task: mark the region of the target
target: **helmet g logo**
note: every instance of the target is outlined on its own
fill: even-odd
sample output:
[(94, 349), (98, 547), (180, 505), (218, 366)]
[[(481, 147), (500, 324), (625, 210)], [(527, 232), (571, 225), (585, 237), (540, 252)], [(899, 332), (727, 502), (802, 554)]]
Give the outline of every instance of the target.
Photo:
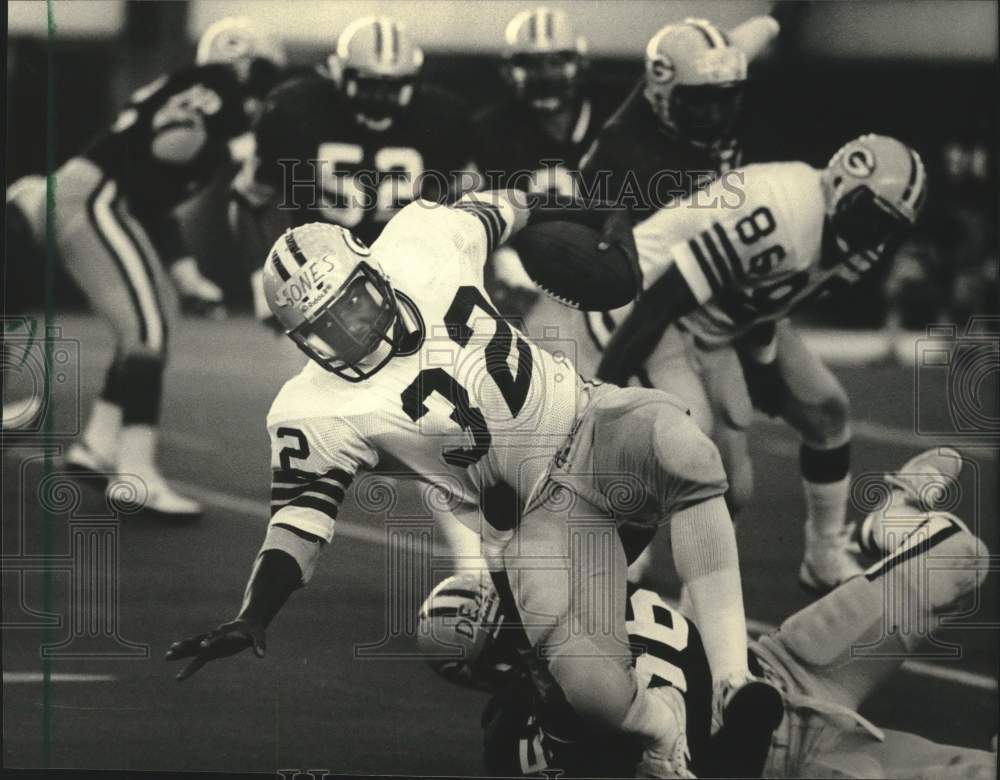
[(648, 72), (651, 78), (658, 83), (665, 84), (673, 80), (675, 73), (675, 67), (669, 58), (661, 54), (649, 60), (648, 67)]
[(872, 152), (867, 148), (863, 146), (858, 146), (847, 153), (844, 160), (844, 167), (849, 173), (858, 178), (866, 178), (870, 176), (874, 173), (876, 166), (875, 158)]

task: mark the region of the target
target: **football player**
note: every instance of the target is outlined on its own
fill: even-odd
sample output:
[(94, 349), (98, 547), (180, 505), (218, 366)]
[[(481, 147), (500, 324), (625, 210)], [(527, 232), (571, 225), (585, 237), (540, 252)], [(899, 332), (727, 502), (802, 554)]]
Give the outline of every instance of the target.
[[(717, 726), (755, 702), (758, 721), (776, 726), (781, 707), (774, 689), (749, 675), (735, 536), (723, 497), (726, 485), (717, 450), (670, 396), (659, 391), (584, 383), (569, 362), (538, 347), (499, 316), (483, 287), (483, 267), (491, 252), (527, 224), (548, 219), (574, 219), (599, 227), (607, 213), (554, 207), (544, 198), (512, 190), (464, 197), (455, 207), (418, 200), (398, 212), (370, 250), (344, 228), (318, 222), (288, 230), (274, 245), (263, 267), (267, 302), (290, 338), (311, 358), (306, 368), (279, 391), (267, 419), (272, 442), (272, 518), (237, 617), (212, 631), (173, 644), (167, 659), (191, 658), (177, 677), (183, 681), (210, 660), (251, 648), (263, 656), (265, 628), (292, 591), (309, 581), (322, 546), (332, 541), (335, 520), (346, 490), (366, 472), (407, 473), (454, 498), (455, 514), (483, 539), (484, 556), (510, 609), (524, 616), (521, 636), (526, 647), (535, 648), (580, 719), (641, 738), (646, 769), (661, 776), (673, 772), (674, 715), (666, 703), (642, 694), (630, 672), (622, 609), (595, 606), (624, 603), (627, 554), (617, 534), (618, 523), (651, 535), (667, 519), (676, 564), (698, 614), (705, 616), (703, 637), (713, 679), (713, 717)], [(605, 552), (595, 556), (572, 553), (574, 539)], [(539, 568), (538, 556), (561, 567)]]
[(603, 379), (625, 384), (636, 375), (685, 399), (704, 431), (710, 431), (723, 454), (734, 503), (745, 504), (752, 492), (752, 469), (746, 435), (753, 407), (789, 422), (801, 435), (800, 466), (806, 499), (805, 552), (799, 580), (808, 590), (826, 591), (860, 570), (848, 550), (850, 529), (845, 521), (851, 456), (848, 397), (836, 378), (802, 340), (788, 320), (789, 313), (809, 299), (847, 287), (892, 254), (916, 221), (926, 196), (926, 174), (919, 155), (907, 145), (887, 136), (865, 135), (843, 146), (821, 171), (799, 162), (751, 165), (728, 174), (701, 193), (647, 219), (634, 229), (645, 289), (634, 308), (610, 319), (625, 319), (607, 344), (597, 373)]
[[(260, 258), (286, 227), (319, 220), (346, 227), (366, 243), (375, 240), (389, 219), (403, 206), (417, 198), (443, 199), (461, 186), (460, 177), (474, 169), (471, 137), (466, 110), (454, 97), (422, 79), (423, 52), (404, 25), (385, 16), (365, 16), (354, 21), (339, 35), (334, 52), (310, 73), (285, 81), (268, 96), (263, 113), (255, 127), (256, 152), (234, 181), (231, 218), (236, 234), (250, 242), (246, 255)], [(262, 294), (260, 269), (255, 269), (251, 278), (258, 318), (270, 321)]]
[[(538, 193), (554, 192), (564, 196), (576, 196), (577, 165), (603, 121), (587, 89), (585, 74), (587, 66), (586, 39), (576, 34), (565, 11), (541, 6), (518, 13), (506, 26), (501, 73), (510, 90), (510, 94), (474, 116), (477, 166), (487, 179), (487, 188), (510, 187)], [(525, 314), (539, 294), (525, 273), (513, 248), (501, 247), (488, 266), (494, 278), (488, 288), (501, 311)]]
[[(856, 712), (928, 637), (914, 626), (929, 626), (970, 599), (991, 568), (987, 548), (958, 517), (939, 508), (953, 490), (963, 461), (956, 451), (943, 448), (918, 454), (879, 487), (881, 503), (862, 523), (864, 545), (879, 561), (814, 604), (789, 617), (778, 629), (750, 643), (751, 665), (782, 691), (784, 718), (765, 755), (741, 750), (737, 734), (710, 735), (708, 709), (710, 698), (707, 665), (697, 625), (651, 591), (629, 588), (627, 624), (639, 684), (676, 703), (687, 733), (678, 738), (677, 752), (688, 750), (696, 776), (956, 778), (995, 777), (997, 753), (931, 742), (915, 734), (878, 728)], [(494, 776), (541, 776), (548, 770), (561, 770), (568, 776), (633, 777), (640, 750), (634, 740), (587, 733), (546, 706), (546, 687), (533, 685), (521, 659), (506, 637), (497, 595), (488, 581), (468, 574), (447, 579), (431, 593), (420, 612), (419, 643), (434, 668), (453, 682), (495, 692), (483, 715), (486, 774)], [(902, 601), (886, 600), (886, 593), (900, 594)]]
[(690, 194), (740, 163), (741, 152), (738, 139), (740, 113), (749, 59), (761, 53), (778, 33), (778, 23), (772, 16), (752, 17), (729, 34), (705, 19), (690, 19), (663, 27), (648, 42), (645, 53), (645, 75), (605, 125), (579, 165), (585, 198), (625, 205), (636, 222), (676, 199)]
[[(175, 291), (197, 308), (216, 310), (223, 297), (217, 287), (202, 276), (193, 257), (188, 256), (172, 210), (202, 188), (219, 168), (230, 161), (228, 143), (249, 127), (250, 99), (270, 87), (267, 75), (281, 55), (272, 41), (245, 20), (226, 19), (210, 27), (198, 47), (198, 63), (164, 76), (136, 91), (110, 128), (79, 155), (70, 159), (53, 174), (54, 223), (49, 226), (64, 267), (97, 310), (108, 319), (116, 336), (116, 353), (81, 438), (65, 454), (68, 468), (98, 476), (105, 482), (112, 473), (123, 479), (107, 487), (122, 491), (122, 503), (143, 504), (147, 510), (175, 518), (200, 514), (198, 503), (175, 492), (164, 480), (155, 463), (156, 438), (170, 325), (176, 306)], [(46, 199), (34, 197), (21, 203), (38, 241), (45, 237)]]

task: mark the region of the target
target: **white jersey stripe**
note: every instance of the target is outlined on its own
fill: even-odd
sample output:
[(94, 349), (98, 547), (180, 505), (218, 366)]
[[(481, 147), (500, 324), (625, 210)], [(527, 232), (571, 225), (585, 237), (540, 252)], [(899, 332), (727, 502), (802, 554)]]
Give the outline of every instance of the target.
[(139, 304), (139, 315), (146, 324), (146, 343), (150, 348), (158, 351), (163, 347), (164, 325), (157, 302), (157, 297), (153, 282), (148, 273), (139, 250), (119, 223), (111, 205), (117, 193), (116, 183), (109, 179), (101, 189), (94, 202), (94, 215), (98, 226), (108, 243), (118, 256)]

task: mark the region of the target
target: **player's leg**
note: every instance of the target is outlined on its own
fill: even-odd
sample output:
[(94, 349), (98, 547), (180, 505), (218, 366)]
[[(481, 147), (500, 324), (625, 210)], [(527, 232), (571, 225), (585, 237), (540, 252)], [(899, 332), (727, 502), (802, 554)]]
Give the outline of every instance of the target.
[[(761, 654), (769, 664), (785, 669), (799, 690), (813, 697), (832, 700), (853, 710), (889, 676), (897, 670), (905, 658), (927, 640), (937, 617), (950, 611), (974, 591), (986, 575), (988, 560), (986, 546), (953, 514), (930, 511), (909, 501), (907, 490), (894, 489), (887, 508), (879, 510), (883, 520), (898, 529), (881, 537), (893, 546), (882, 549), (886, 557), (823, 598), (784, 621), (777, 633), (760, 639)], [(928, 481), (941, 479), (932, 473), (926, 458), (921, 465)], [(946, 468), (945, 458), (938, 461)]]
[(752, 421), (753, 409), (739, 357), (733, 347), (725, 346), (710, 350), (700, 348), (692, 341), (690, 347), (697, 356), (707, 394), (711, 404), (714, 423), (712, 438), (719, 448), (729, 485), (726, 496), (730, 511), (734, 517), (751, 501), (753, 490), (753, 466), (750, 457), (747, 431)]
[(884, 730), (884, 740), (877, 741), (860, 732), (847, 732), (808, 761), (802, 768), (801, 777), (852, 777), (891, 778), (895, 780), (970, 780), (995, 778), (997, 771), (997, 757), (995, 753), (971, 748), (936, 743), (911, 733), (889, 730)]
[(777, 325), (777, 362), (787, 393), (781, 405), (781, 415), (801, 436), (800, 467), (807, 508), (805, 527), (806, 546), (799, 579), (804, 588), (823, 593), (862, 570), (848, 550), (850, 531), (846, 521), (847, 505), (850, 487), (850, 451), (849, 400), (839, 381), (809, 348), (786, 320)]
[(746, 734), (754, 733), (766, 742), (781, 716), (780, 699), (771, 687), (753, 682), (747, 664), (746, 627), (735, 535), (725, 500), (726, 481), (717, 448), (698, 428), (676, 398), (657, 390), (630, 387), (604, 395), (588, 413), (593, 421), (593, 430), (586, 433), (595, 441), (593, 466), (598, 485), (616, 519), (623, 523), (655, 526), (668, 519), (674, 565), (691, 599), (693, 616), (700, 627), (715, 686), (714, 725), (735, 727), (740, 715), (758, 707), (753, 723), (743, 723)]
[(101, 178), (100, 171), (85, 161), (75, 159), (65, 166), (56, 183), (69, 200), (59, 219), (58, 234), (64, 265), (96, 310), (110, 322), (117, 339), (116, 356), (106, 375), (101, 397), (96, 400), (81, 441), (66, 456), (70, 465), (86, 470), (134, 475), (137, 483), (125, 485), (121, 496), (126, 503), (143, 502), (150, 509), (172, 515), (194, 515), (201, 511), (197, 504), (171, 490), (157, 470), (155, 455), (169, 324), (177, 303), (154, 249), (141, 225), (130, 215), (113, 181)]
[(614, 520), (566, 487), (549, 482), (544, 497), (523, 517), (503, 555), (504, 574), (494, 578), (503, 601), (515, 608), (530, 647), (529, 661), (535, 681), (541, 681), (538, 686), (547, 723), (576, 722), (592, 730), (636, 735), (645, 747), (645, 766), (657, 776), (676, 776), (687, 767), (684, 755), (684, 713), (676, 711), (676, 702), (637, 686), (625, 628), (626, 582), (627, 565)]

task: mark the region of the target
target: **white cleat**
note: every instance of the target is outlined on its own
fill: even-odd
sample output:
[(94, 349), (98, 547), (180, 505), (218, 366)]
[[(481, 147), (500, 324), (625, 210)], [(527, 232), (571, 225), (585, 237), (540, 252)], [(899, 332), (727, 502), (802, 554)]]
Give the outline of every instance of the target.
[(636, 778), (696, 778), (690, 767), (691, 757), (686, 734), (686, 708), (681, 693), (670, 685), (657, 688), (647, 689), (646, 694), (654, 696), (667, 703), (669, 709), (674, 715), (675, 726), (670, 735), (665, 737), (662, 745), (645, 749), (636, 770)]
[(868, 514), (858, 529), (858, 541), (862, 550), (878, 558), (893, 550), (916, 528), (924, 522), (926, 513), (940, 510), (955, 493), (957, 480), (964, 463), (960, 454), (950, 447), (939, 447), (924, 451), (908, 460), (897, 472), (885, 475), (886, 483), (894, 490), (889, 502), (885, 507)]
[(102, 488), (115, 473), (116, 469), (109, 459), (104, 458), (88, 445), (85, 441), (81, 439), (73, 443), (63, 457), (63, 465), (66, 470), (85, 476), (99, 478)]
[(949, 447), (940, 447), (927, 450), (911, 458), (897, 472), (885, 475), (886, 482), (894, 488), (903, 491), (909, 504), (923, 511), (932, 511), (939, 508), (945, 501), (963, 466), (962, 456), (955, 450)]
[(806, 537), (805, 552), (799, 572), (799, 584), (806, 592), (817, 595), (822, 595), (829, 592), (847, 580), (862, 573), (863, 569), (852, 553), (852, 526), (829, 536), (820, 536), (807, 523), (805, 527)]
[(157, 472), (147, 472), (141, 475), (133, 473), (122, 473), (109, 483), (106, 490), (106, 497), (110, 506), (124, 513), (135, 513), (140, 511), (158, 516), (164, 519), (179, 520), (188, 520), (198, 518), (203, 512), (201, 505), (197, 501), (177, 493)]

